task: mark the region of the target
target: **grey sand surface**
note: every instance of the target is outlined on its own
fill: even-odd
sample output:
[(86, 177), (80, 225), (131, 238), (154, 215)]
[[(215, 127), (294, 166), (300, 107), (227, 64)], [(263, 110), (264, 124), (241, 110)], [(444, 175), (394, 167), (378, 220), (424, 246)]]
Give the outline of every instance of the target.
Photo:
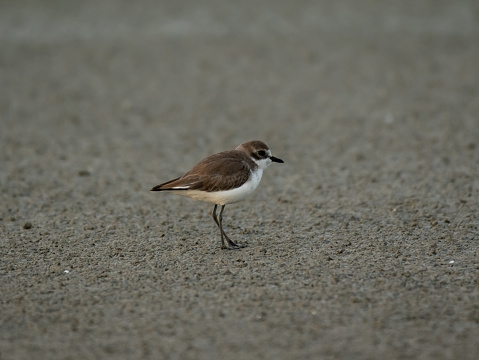
[[(2, 1), (0, 10), (0, 359), (340, 359), (476, 359), (479, 352), (479, 261), (478, 257), (479, 153), (479, 9), (476, 1), (358, 1), (177, 2), (155, 1)], [(224, 221), (229, 236), (249, 246), (239, 251), (220, 251), (218, 231), (210, 216), (211, 205), (148, 191), (153, 185), (181, 175), (204, 157), (254, 139), (264, 140), (285, 164), (268, 168), (258, 189), (248, 200), (226, 207)]]

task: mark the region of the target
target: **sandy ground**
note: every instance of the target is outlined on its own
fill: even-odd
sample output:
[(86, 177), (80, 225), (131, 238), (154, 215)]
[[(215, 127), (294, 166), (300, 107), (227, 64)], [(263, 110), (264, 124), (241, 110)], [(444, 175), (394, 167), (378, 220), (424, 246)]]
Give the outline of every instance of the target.
[[(1, 1), (0, 6), (0, 293), (0, 359), (476, 359), (479, 352), (479, 71), (479, 7), (477, 1), (217, 1), (68, 1)], [(241, 251), (219, 250), (219, 233), (209, 214), (213, 206), (162, 193), (148, 192), (152, 186), (182, 174), (202, 158), (252, 139), (264, 140), (285, 163), (268, 168), (257, 191), (246, 201), (226, 207), (225, 222), (229, 236), (249, 246)]]

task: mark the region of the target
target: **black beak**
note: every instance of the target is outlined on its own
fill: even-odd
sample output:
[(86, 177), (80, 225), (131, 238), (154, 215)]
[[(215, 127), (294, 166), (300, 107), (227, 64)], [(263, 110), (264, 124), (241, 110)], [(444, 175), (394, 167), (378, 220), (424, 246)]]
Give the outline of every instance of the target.
[(270, 158), (272, 162), (283, 163), (284, 163), (284, 161), (280, 159), (273, 156), (270, 157)]

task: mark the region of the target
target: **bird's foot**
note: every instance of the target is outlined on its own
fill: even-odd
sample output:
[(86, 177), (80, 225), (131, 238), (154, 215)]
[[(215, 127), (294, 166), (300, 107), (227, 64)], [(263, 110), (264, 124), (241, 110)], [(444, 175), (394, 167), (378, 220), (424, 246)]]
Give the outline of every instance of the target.
[(233, 241), (229, 238), (226, 236), (225, 235), (226, 243), (227, 244), (223, 243), (222, 245), (222, 249), (235, 250), (237, 250), (245, 247), (247, 246)]

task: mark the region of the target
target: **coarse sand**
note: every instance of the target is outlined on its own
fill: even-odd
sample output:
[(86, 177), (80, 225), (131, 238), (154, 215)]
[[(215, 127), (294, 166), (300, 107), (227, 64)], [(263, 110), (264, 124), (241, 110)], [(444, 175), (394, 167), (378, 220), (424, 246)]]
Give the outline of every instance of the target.
[[(0, 359), (479, 359), (479, 6), (477, 0), (333, 1), (80, 1), (1, 1), (0, 7)], [(285, 164), (268, 167), (256, 192), (245, 201), (225, 207), (224, 222), (228, 235), (249, 246), (237, 251), (221, 250), (218, 230), (211, 217), (212, 206), (169, 194), (149, 192), (150, 187), (181, 175), (204, 157), (254, 139), (263, 140)]]

